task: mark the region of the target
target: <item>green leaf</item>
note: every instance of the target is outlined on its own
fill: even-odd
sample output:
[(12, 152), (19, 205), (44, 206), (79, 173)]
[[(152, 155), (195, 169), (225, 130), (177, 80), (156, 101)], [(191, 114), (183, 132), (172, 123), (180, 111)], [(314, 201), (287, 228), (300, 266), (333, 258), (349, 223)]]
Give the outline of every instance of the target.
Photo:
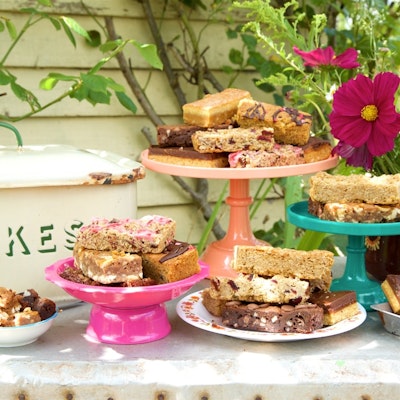
[(123, 51), (124, 47), (129, 43), (133, 44), (138, 50), (140, 54), (145, 60), (148, 63), (153, 67), (161, 70), (163, 67), (162, 63), (158, 55), (156, 46), (151, 44), (141, 44), (134, 40), (123, 41), (119, 40), (109, 41), (99, 47), (104, 52), (109, 52), (110, 54), (106, 57), (99, 61), (95, 66), (90, 69), (91, 73), (98, 72), (102, 67), (105, 64), (119, 53)]
[(47, 78), (43, 78), (39, 83), (39, 87), (44, 90), (52, 90), (56, 85), (59, 81), (58, 79), (49, 77), (45, 77)]
[(7, 32), (8, 30), (9, 35), (12, 40), (15, 40), (17, 36), (17, 31), (15, 26), (12, 22), (11, 20), (7, 19), (6, 22)]
[(79, 81), (79, 78), (75, 76), (67, 75), (66, 75), (59, 73), (50, 72), (48, 75), (48, 77), (56, 79), (60, 81)]
[(228, 28), (226, 32), (227, 38), (230, 39), (235, 39), (239, 36), (238, 35), (237, 31), (232, 29)]
[(44, 90), (51, 90), (56, 86), (59, 81), (69, 81), (78, 82), (79, 80), (80, 79), (74, 76), (71, 76), (58, 73), (49, 73), (47, 77), (43, 78), (39, 83), (39, 87)]
[(66, 35), (74, 47), (76, 47), (76, 41), (72, 31), (71, 30), (66, 22), (62, 19), (60, 21)]
[(268, 231), (260, 230), (255, 231), (254, 234), (257, 239), (262, 240), (269, 243), (271, 246), (276, 247), (282, 247), (283, 245), (283, 241), (285, 226), (285, 221), (284, 223), (281, 219), (277, 221), (273, 224), (273, 226)]
[(299, 250), (304, 250), (308, 251), (310, 250), (319, 249), (323, 241), (329, 234), (323, 232), (319, 232), (308, 230), (306, 230), (302, 236), (297, 246), (298, 251)]
[(230, 49), (229, 54), (229, 59), (231, 62), (232, 63), (236, 65), (242, 65), (244, 61), (242, 52), (236, 49)]
[(5, 73), (0, 69), (0, 85), (7, 85), (13, 81), (14, 79), (9, 75)]
[(63, 16), (59, 18), (61, 19), (61, 21), (68, 27), (70, 31), (72, 31), (83, 37), (89, 41), (91, 41), (91, 38), (89, 34), (75, 19), (68, 17)]
[(242, 34), (241, 37), (243, 42), (250, 51), (254, 51), (257, 47), (257, 40), (255, 36), (246, 34)]
[(100, 75), (90, 74), (81, 74), (81, 78), (84, 86), (86, 86), (89, 90), (103, 93), (103, 94), (107, 93), (107, 89), (109, 85), (108, 78), (105, 77)]
[(11, 88), (13, 92), (18, 99), (23, 101), (27, 101), (28, 93), (28, 91), (24, 88), (15, 82), (12, 82), (11, 84)]
[(146, 62), (154, 68), (161, 70), (163, 69), (163, 65), (158, 55), (156, 46), (152, 44), (141, 44), (135, 41), (129, 41), (134, 44), (137, 48), (139, 51), (140, 55), (144, 58)]
[(137, 108), (136, 106), (133, 102), (130, 97), (125, 94), (125, 93), (120, 91), (116, 91), (115, 94), (119, 101), (122, 106), (123, 106), (134, 114), (136, 114), (137, 110)]
[[(304, 199), (303, 198), (303, 193), (302, 189), (303, 187), (302, 176), (292, 176), (285, 179), (285, 211), (289, 205)], [(292, 224), (288, 222), (285, 224), (284, 243), (284, 247), (291, 248), (297, 247), (296, 246), (295, 234), (297, 227)]]
[(87, 32), (90, 38), (90, 40), (87, 40), (86, 38), (86, 42), (92, 47), (99, 47), (101, 44), (101, 36), (99, 32), (95, 30), (91, 30)]
[[(274, 86), (267, 83), (260, 83), (260, 84), (254, 79), (253, 81), (255, 85), (257, 88), (266, 93), (271, 93), (275, 91), (276, 89)], [(277, 103), (278, 106), (281, 103)]]
[(20, 100), (26, 102), (31, 106), (32, 110), (40, 108), (40, 104), (38, 100), (34, 94), (30, 91), (26, 89), (14, 81), (10, 83), (10, 85), (13, 92), (16, 97)]
[(5, 29), (5, 25), (0, 19), (0, 33), (4, 31)]
[(81, 86), (76, 86), (73, 91), (72, 90), (69, 96), (79, 101), (80, 101), (84, 100), (88, 98), (88, 94), (89, 90), (85, 85), (79, 85)]
[(107, 91), (106, 92), (102, 92), (91, 90), (89, 90), (88, 95), (86, 99), (87, 100), (94, 105), (99, 103), (104, 104), (110, 104), (111, 94), (111, 92)]
[(110, 41), (104, 42), (106, 43), (101, 44), (100, 49), (103, 53), (110, 52), (108, 51), (113, 51), (119, 46), (122, 44), (122, 40), (120, 39), (115, 39), (117, 40)]
[(110, 104), (111, 92), (107, 90), (108, 86), (108, 78), (101, 76), (97, 75), (85, 74), (81, 74), (81, 84), (75, 86), (74, 90), (71, 91), (70, 96), (71, 98), (75, 98), (79, 101), (86, 100), (93, 105), (100, 103), (105, 104)]
[(61, 24), (58, 18), (49, 17), (48, 20), (49, 18), (49, 20), (57, 31), (61, 30)]
[(107, 83), (108, 87), (116, 92), (124, 92), (125, 90), (124, 86), (115, 82), (112, 78), (108, 77), (107, 79)]

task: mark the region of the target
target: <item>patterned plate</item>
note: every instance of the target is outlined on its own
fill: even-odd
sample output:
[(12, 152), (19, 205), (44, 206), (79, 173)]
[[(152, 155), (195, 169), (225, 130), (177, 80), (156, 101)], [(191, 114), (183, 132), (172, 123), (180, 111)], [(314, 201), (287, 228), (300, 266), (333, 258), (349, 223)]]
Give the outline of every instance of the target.
[(201, 290), (186, 296), (177, 303), (176, 310), (179, 316), (187, 323), (201, 329), (219, 334), (246, 340), (265, 342), (280, 342), (306, 340), (332, 336), (346, 332), (354, 329), (361, 325), (365, 320), (367, 316), (366, 311), (362, 305), (358, 304), (360, 312), (356, 315), (348, 319), (331, 326), (326, 327), (316, 330), (309, 334), (293, 333), (268, 333), (235, 329), (227, 327), (222, 325), (221, 319), (210, 314), (205, 308), (202, 303)]

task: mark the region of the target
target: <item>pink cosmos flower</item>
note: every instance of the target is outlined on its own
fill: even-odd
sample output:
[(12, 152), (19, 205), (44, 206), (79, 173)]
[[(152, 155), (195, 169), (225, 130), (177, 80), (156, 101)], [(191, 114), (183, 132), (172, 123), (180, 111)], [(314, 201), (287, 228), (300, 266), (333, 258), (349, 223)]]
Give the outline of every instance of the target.
[(356, 49), (352, 48), (348, 49), (342, 53), (336, 56), (333, 47), (329, 46), (325, 48), (318, 48), (314, 50), (308, 52), (300, 50), (297, 47), (293, 47), (294, 52), (302, 57), (304, 61), (304, 65), (312, 67), (326, 66), (330, 65), (337, 66), (344, 69), (350, 69), (359, 67), (360, 65), (357, 61), (358, 54)]
[(356, 148), (341, 141), (335, 146), (333, 150), (333, 154), (337, 154), (346, 159), (348, 165), (357, 166), (363, 166), (366, 170), (370, 170), (372, 166), (373, 162), (373, 156), (369, 151), (366, 144)]
[(395, 95), (400, 83), (400, 77), (390, 72), (377, 74), (373, 80), (361, 74), (343, 84), (333, 95), (333, 109), (329, 117), (332, 135), (340, 141), (334, 149), (334, 152), (347, 159), (348, 164), (355, 166), (361, 166), (368, 170), (372, 168), (373, 157), (382, 155), (394, 149), (394, 141), (400, 130), (400, 114), (396, 112), (394, 103)]

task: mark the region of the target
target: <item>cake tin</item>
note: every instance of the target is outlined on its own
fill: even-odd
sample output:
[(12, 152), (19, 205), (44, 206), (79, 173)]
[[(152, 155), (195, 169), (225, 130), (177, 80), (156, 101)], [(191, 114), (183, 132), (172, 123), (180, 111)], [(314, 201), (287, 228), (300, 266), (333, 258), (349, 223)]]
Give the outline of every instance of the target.
[(400, 315), (394, 313), (390, 307), (389, 303), (385, 302), (385, 303), (376, 304), (371, 306), (371, 310), (372, 309), (378, 312), (381, 321), (385, 330), (397, 336), (400, 336)]
[[(89, 223), (94, 217), (117, 218), (135, 218), (137, 209), (137, 180), (144, 178), (145, 174), (144, 168), (140, 163), (107, 151), (91, 149), (79, 149), (72, 146), (53, 144), (24, 146), (19, 135), (15, 146), (0, 146), (0, 266), (1, 286), (14, 288), (18, 292), (34, 287), (41, 296), (52, 298), (56, 302), (61, 297), (67, 297), (64, 291), (44, 280), (44, 267), (60, 259), (71, 256), (77, 230), (83, 225)], [(0, 123), (0, 135), (9, 134), (4, 128), (4, 123)]]

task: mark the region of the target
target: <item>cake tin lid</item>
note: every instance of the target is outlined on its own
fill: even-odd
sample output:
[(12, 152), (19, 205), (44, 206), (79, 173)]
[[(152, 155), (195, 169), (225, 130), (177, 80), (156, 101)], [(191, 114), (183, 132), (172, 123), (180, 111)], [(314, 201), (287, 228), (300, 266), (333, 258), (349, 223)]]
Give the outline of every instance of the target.
[(46, 145), (20, 146), (0, 146), (0, 188), (34, 187), (41, 186), (91, 185), (112, 184), (124, 184), (134, 182), (145, 177), (145, 170), (142, 164), (125, 157), (104, 150), (79, 149), (72, 146), (53, 144)]

